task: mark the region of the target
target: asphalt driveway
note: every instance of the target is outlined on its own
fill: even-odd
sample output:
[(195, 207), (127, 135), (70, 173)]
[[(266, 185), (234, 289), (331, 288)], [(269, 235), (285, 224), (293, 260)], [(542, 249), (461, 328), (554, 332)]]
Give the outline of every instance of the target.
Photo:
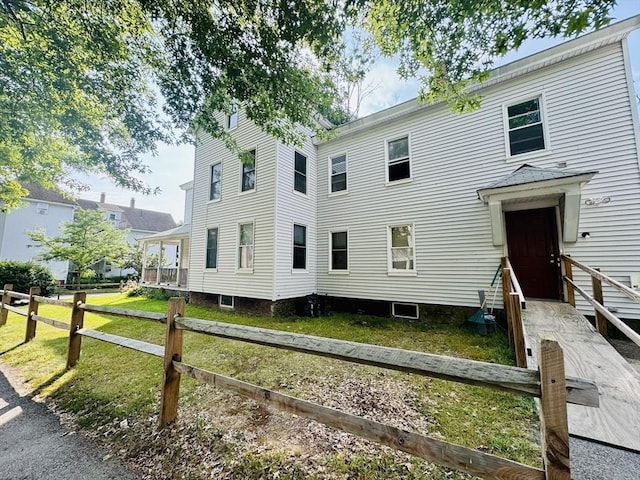
[(0, 480), (116, 480), (138, 480), (139, 478), (127, 470), (118, 460), (113, 458), (103, 461), (106, 453), (92, 444), (84, 437), (68, 431), (61, 425), (57, 417), (47, 409), (45, 405), (33, 401), (22, 389), (15, 376), (7, 366), (0, 363)]

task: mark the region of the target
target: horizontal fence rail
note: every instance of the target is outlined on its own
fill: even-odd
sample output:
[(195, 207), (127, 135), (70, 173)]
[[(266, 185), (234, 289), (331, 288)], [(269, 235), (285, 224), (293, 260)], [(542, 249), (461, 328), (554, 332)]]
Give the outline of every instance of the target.
[(72, 302), (40, 296), (36, 295), (37, 296), (34, 296), (35, 301), (39, 303), (53, 305), (60, 306), (68, 308), (73, 308), (73, 304)]
[[(264, 404), (298, 415), (417, 456), (440, 465), (489, 479), (517, 478), (542, 480), (546, 477), (544, 471), (533, 467), (444, 441), (414, 433), (327, 407), (270, 390), (232, 378), (211, 372), (177, 361), (172, 361), (174, 368), (180, 373), (208, 384), (231, 391)], [(508, 472), (510, 476), (503, 476), (503, 472)]]
[[(8, 312), (17, 313), (27, 317), (26, 342), (35, 337), (37, 323), (41, 322), (69, 332), (67, 367), (72, 369), (80, 358), (81, 338), (87, 337), (163, 358), (164, 368), (160, 408), (160, 423), (163, 427), (177, 418), (180, 377), (184, 375), (236, 393), (273, 407), (290, 412), (415, 455), (429, 461), (488, 479), (570, 479), (566, 403), (593, 406), (598, 406), (597, 386), (589, 380), (565, 376), (562, 350), (553, 339), (541, 339), (538, 354), (541, 368), (537, 371), (521, 368), (353, 342), (184, 317), (185, 304), (182, 298), (170, 299), (167, 314), (86, 304), (86, 292), (75, 292), (73, 302), (44, 301), (37, 288), (30, 289), (28, 310), (8, 306), (14, 295), (9, 284), (3, 289), (0, 327)], [(282, 349), (310, 354), (501, 390), (541, 398), (541, 432), (544, 470), (539, 469), (483, 452), (401, 429), (251, 384), (190, 365), (182, 361), (183, 331), (188, 331)], [(84, 312), (92, 312), (166, 323), (166, 333), (164, 346), (99, 331), (84, 327)], [(38, 303), (71, 306), (71, 317), (68, 323), (38, 315)], [(519, 296), (510, 294), (512, 305), (520, 306)]]
[(113, 307), (90, 305), (82, 302), (78, 307), (83, 310), (91, 312), (104, 313), (117, 316), (124, 317), (142, 319), (150, 320), (162, 323), (165, 323), (167, 316), (163, 313), (145, 312), (137, 310), (127, 309)]
[[(437, 378), (486, 387), (534, 397), (540, 397), (540, 377), (537, 371), (497, 364), (492, 364), (471, 360), (359, 343), (347, 341), (224, 323), (179, 316), (175, 321), (177, 328), (219, 337), (317, 355)], [(567, 391), (569, 403), (590, 406), (598, 406), (598, 391), (595, 383), (585, 379), (567, 378)]]

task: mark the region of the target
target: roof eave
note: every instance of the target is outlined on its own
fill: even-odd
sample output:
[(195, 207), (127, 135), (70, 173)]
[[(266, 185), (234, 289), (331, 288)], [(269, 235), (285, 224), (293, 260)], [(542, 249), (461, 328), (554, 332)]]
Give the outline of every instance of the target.
[(543, 180), (508, 186), (491, 188), (485, 188), (477, 190), (478, 198), (485, 203), (489, 203), (489, 197), (500, 194), (515, 193), (530, 190), (532, 191), (549, 187), (557, 187), (565, 185), (572, 185), (585, 183), (591, 180), (591, 179), (597, 172), (588, 172), (574, 176), (557, 179)]

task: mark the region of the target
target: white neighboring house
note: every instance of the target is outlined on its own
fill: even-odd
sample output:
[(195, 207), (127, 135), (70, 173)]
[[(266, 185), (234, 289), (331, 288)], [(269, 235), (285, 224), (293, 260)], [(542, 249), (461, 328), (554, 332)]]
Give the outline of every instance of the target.
[[(168, 288), (186, 291), (188, 283), (188, 271), (189, 267), (191, 220), (193, 204), (193, 180), (179, 186), (185, 193), (184, 221), (183, 225), (172, 228), (150, 235), (142, 236), (137, 239), (143, 248), (143, 270), (141, 282), (147, 286)], [(172, 262), (162, 265), (151, 266), (146, 264), (149, 253), (160, 251), (170, 251), (175, 252)]]
[[(426, 318), (433, 307), (477, 307), (477, 288), (487, 288), (502, 257), (508, 255), (528, 297), (564, 299), (559, 254), (567, 253), (629, 286), (631, 275), (640, 273), (640, 132), (625, 36), (640, 25), (639, 15), (494, 70), (488, 80), (475, 91), (483, 97), (482, 106), (472, 114), (454, 115), (445, 103), (423, 104), (407, 102), (336, 128), (331, 139), (308, 138), (300, 149), (284, 145), (252, 124), (241, 111), (222, 119), (237, 142), (255, 160), (244, 164), (220, 142), (199, 131), (195, 159), (189, 276), (189, 291), (193, 302), (219, 303), (222, 307), (273, 313), (316, 293), (337, 309), (360, 310), (411, 318)], [(640, 310), (614, 291), (606, 293), (608, 306), (624, 318), (640, 318)], [(578, 284), (588, 279), (575, 271)], [(591, 314), (591, 308), (580, 302), (578, 307)]]
[[(171, 215), (167, 213), (136, 208), (134, 199), (132, 198), (129, 206), (124, 206), (106, 203), (106, 193), (101, 193), (100, 202), (90, 200), (78, 199), (77, 202), (80, 208), (93, 210), (97, 209), (105, 212), (105, 217), (110, 220), (116, 229), (128, 230), (128, 243), (133, 246), (142, 237), (165, 230), (175, 228), (176, 224)], [(107, 278), (135, 274), (135, 269), (125, 269), (101, 262), (94, 268), (98, 274)], [(170, 247), (164, 249), (165, 265), (172, 265), (176, 263), (178, 254), (176, 248)], [(159, 252), (151, 250), (149, 254)]]
[(35, 247), (27, 232), (39, 229), (45, 232), (49, 236), (56, 236), (59, 231), (59, 225), (63, 222), (71, 222), (74, 217), (74, 210), (79, 207), (74, 200), (65, 197), (58, 193), (35, 186), (27, 186), (30, 193), (24, 199), (25, 205), (8, 213), (0, 212), (0, 260), (10, 260), (36, 263), (48, 267), (58, 282), (65, 283), (68, 272), (68, 261), (56, 261), (42, 262), (40, 248)]

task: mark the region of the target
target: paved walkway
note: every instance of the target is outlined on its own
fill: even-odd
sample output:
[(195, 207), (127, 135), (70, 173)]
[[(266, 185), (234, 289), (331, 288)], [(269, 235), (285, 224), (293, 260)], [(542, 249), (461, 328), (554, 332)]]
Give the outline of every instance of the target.
[(105, 452), (93, 445), (81, 435), (73, 434), (60, 425), (58, 418), (42, 404), (35, 402), (29, 398), (15, 379), (7, 365), (0, 363), (0, 480), (137, 480), (138, 478), (127, 470), (114, 458), (104, 461)]

